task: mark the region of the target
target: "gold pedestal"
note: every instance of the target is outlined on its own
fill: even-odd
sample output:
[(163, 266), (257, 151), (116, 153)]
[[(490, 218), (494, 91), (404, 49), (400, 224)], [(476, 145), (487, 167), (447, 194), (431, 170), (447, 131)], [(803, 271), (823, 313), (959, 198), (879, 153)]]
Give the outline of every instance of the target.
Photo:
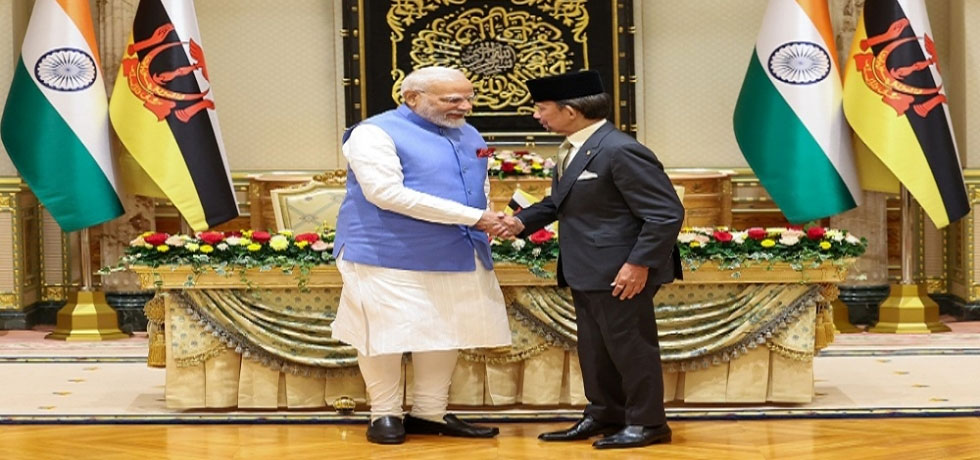
[(858, 333), (863, 331), (852, 324), (849, 320), (849, 313), (848, 306), (837, 298), (832, 302), (833, 320), (834, 326), (839, 333)]
[(939, 306), (928, 297), (925, 286), (913, 284), (896, 284), (891, 286), (890, 296), (880, 306), (879, 321), (867, 331), (875, 333), (920, 333), (949, 332), (950, 328), (939, 321)]
[(73, 341), (98, 341), (119, 339), (130, 337), (119, 330), (117, 313), (106, 302), (105, 293), (97, 291), (80, 291), (70, 293), (67, 304), (58, 311), (56, 327), (53, 332), (45, 336), (46, 339)]

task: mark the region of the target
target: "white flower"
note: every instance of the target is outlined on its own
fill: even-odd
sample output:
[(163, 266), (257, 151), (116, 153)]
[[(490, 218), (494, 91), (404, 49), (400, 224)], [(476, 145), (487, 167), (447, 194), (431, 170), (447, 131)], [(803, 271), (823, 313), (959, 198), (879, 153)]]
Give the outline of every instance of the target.
[(786, 229), (782, 234), (783, 237), (787, 237), (799, 239), (801, 237), (805, 235), (805, 232), (801, 231), (802, 230), (790, 229)]
[(854, 245), (860, 244), (861, 240), (851, 234), (849, 234), (843, 239), (848, 243)]
[(132, 246), (143, 246), (146, 244), (142, 236), (140, 236), (131, 241), (130, 241), (129, 245)]
[(732, 232), (732, 241), (737, 244), (743, 244), (745, 240), (747, 237), (747, 232), (745, 231), (738, 231), (736, 232)]
[(684, 232), (686, 233), (680, 233), (677, 238), (678, 242), (686, 244), (689, 243), (695, 239), (696, 235), (693, 233)]
[(778, 242), (786, 246), (791, 246), (796, 245), (799, 241), (800, 236), (792, 234), (787, 234), (790, 232), (785, 232), (782, 236)]
[(229, 245), (233, 246), (235, 245), (239, 245), (242, 240), (242, 238), (240, 237), (234, 236), (230, 236), (225, 239), (225, 242)]
[(319, 240), (315, 242), (309, 247), (314, 251), (318, 252), (323, 251), (329, 248), (330, 246), (325, 242), (321, 240)]
[(557, 165), (556, 164), (554, 160), (550, 158), (549, 158), (545, 160), (544, 161), (542, 165), (544, 169), (549, 169), (553, 168)]
[(836, 242), (841, 242), (845, 237), (844, 233), (840, 230), (833, 229), (827, 230), (825, 234), (826, 238), (831, 239)]
[(228, 249), (229, 245), (226, 243), (223, 242), (218, 244), (217, 243), (216, 248), (219, 250), (223, 251)]
[(698, 234), (700, 235), (695, 235), (694, 240), (702, 244), (702, 245), (707, 243), (711, 241), (710, 237), (706, 235), (702, 235)]
[(785, 232), (787, 231), (787, 229), (783, 227), (768, 227), (770, 228), (766, 228), (766, 230), (767, 234), (772, 235), (780, 235)]
[(167, 238), (165, 244), (175, 247), (181, 247), (185, 245), (186, 241), (179, 235), (175, 235)]
[(532, 256), (536, 257), (540, 256), (541, 252), (541, 248), (540, 247), (536, 247), (530, 252), (532, 252)]
[(527, 242), (523, 239), (516, 239), (511, 242), (511, 244), (512, 248), (518, 251), (525, 247), (526, 243)]

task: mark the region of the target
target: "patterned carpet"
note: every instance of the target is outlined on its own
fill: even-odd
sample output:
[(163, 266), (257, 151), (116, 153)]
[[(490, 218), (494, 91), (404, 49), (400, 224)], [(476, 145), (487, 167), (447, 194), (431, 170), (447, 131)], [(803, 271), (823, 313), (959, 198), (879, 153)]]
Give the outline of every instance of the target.
[[(146, 368), (146, 334), (139, 334), (129, 339), (98, 343), (65, 342), (44, 340), (45, 330), (33, 331), (0, 331), (0, 423), (330, 423), (363, 422), (367, 414), (360, 412), (348, 417), (325, 411), (278, 412), (274, 411), (170, 411), (164, 405), (164, 370)], [(814, 360), (816, 399), (810, 404), (734, 406), (718, 405), (674, 405), (667, 407), (670, 419), (731, 419), (980, 415), (980, 393), (975, 382), (980, 382), (980, 323), (951, 323), (953, 333), (924, 335), (843, 334)], [(508, 421), (575, 419), (580, 411), (569, 408), (553, 410), (456, 411), (473, 419)]]

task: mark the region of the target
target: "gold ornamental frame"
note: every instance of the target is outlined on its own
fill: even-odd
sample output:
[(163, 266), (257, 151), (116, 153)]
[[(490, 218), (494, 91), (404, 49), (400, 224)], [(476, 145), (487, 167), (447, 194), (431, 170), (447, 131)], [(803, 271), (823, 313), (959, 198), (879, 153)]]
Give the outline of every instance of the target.
[[(636, 135), (635, 96), (636, 78), (632, 61), (633, 38), (634, 34), (632, 0), (488, 0), (390, 0), (386, 2), (367, 2), (363, 0), (344, 0), (347, 13), (341, 33), (344, 40), (345, 77), (343, 81), (347, 110), (347, 125), (351, 126), (373, 114), (369, 104), (369, 94), (396, 94), (406, 67), (398, 62), (396, 46), (415, 40), (431, 45), (428, 50), (445, 55), (422, 60), (424, 65), (447, 64), (446, 56), (458, 56), (463, 51), (458, 42), (451, 41), (448, 33), (438, 36), (438, 25), (445, 25), (447, 21), (487, 29), (477, 32), (491, 37), (478, 43), (482, 47), (476, 52), (510, 59), (513, 54), (495, 40), (503, 36), (493, 27), (506, 12), (508, 20), (524, 21), (547, 30), (545, 22), (530, 17), (523, 8), (534, 8), (537, 13), (549, 14), (548, 21), (560, 21), (571, 33), (560, 38), (577, 40), (580, 49), (570, 50), (569, 56), (580, 54), (575, 66), (562, 66), (569, 63), (556, 63), (557, 73), (574, 70), (584, 63), (584, 68), (596, 68), (596, 56), (590, 56), (589, 47), (606, 41), (589, 43), (586, 28), (590, 23), (589, 8), (607, 8), (609, 22), (595, 22), (592, 27), (608, 28), (611, 50), (606, 61), (600, 61), (613, 101), (611, 119), (622, 131)], [(488, 141), (497, 144), (511, 143), (533, 145), (537, 139), (557, 144), (558, 136), (526, 126), (513, 130), (487, 129), (474, 122)], [(479, 100), (470, 120), (480, 117), (485, 124), (494, 118), (531, 116), (529, 97), (524, 97), (527, 106), (508, 105), (506, 110), (489, 111), (485, 109), (488, 99)], [(392, 82), (389, 88), (368, 87), (370, 78), (380, 79), (379, 72), (369, 69), (369, 55), (374, 50), (378, 53), (390, 51)], [(372, 40), (382, 41), (382, 32), (371, 32), (365, 17), (370, 14), (374, 22), (381, 9), (380, 5), (388, 9), (384, 19), (391, 35), (385, 37), (391, 50), (368, 46), (369, 34), (374, 33)], [(423, 34), (405, 35), (405, 26), (411, 24), (421, 27), (419, 21), (435, 10), (445, 14), (436, 17)], [(517, 39), (527, 39), (531, 34), (519, 36), (512, 34), (505, 37), (515, 39), (514, 43), (527, 44)], [(513, 78), (508, 76), (489, 79), (496, 82)], [(523, 80), (537, 75), (524, 75)], [(445, 8), (457, 8), (447, 13)], [(504, 106), (496, 101), (498, 107)]]

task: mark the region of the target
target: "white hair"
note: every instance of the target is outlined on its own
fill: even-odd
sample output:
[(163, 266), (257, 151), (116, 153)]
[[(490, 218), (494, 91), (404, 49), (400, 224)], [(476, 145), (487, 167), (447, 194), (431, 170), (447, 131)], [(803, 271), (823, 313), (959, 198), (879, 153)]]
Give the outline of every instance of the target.
[(447, 82), (456, 81), (460, 79), (466, 79), (465, 75), (458, 69), (439, 66), (431, 66), (417, 69), (408, 74), (402, 82), (400, 91), (403, 98), (407, 91), (424, 91), (431, 84), (437, 82)]

